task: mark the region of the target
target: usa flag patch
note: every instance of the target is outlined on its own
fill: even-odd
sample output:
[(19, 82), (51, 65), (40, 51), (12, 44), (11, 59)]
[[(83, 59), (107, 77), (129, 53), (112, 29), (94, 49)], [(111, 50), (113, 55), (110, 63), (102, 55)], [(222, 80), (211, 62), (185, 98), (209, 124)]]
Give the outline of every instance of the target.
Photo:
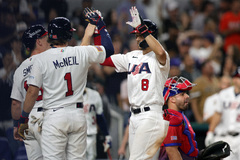
[(102, 52), (103, 51), (101, 47), (97, 46), (95, 46), (99, 52)]
[(171, 136), (171, 140), (177, 140), (177, 136)]

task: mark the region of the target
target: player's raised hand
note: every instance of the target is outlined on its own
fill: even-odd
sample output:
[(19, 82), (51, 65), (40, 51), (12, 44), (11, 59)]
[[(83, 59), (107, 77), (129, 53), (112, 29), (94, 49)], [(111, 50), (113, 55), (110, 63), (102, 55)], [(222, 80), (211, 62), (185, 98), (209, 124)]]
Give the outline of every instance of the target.
[(149, 35), (148, 31), (148, 27), (145, 24), (143, 20), (139, 14), (137, 9), (134, 5), (134, 7), (131, 7), (130, 12), (130, 13), (132, 17), (132, 22), (129, 22), (129, 21), (125, 23), (133, 27), (134, 29), (135, 27), (138, 31), (144, 38), (148, 36)]
[[(23, 139), (27, 139), (26, 138), (24, 134), (25, 130), (28, 129), (28, 117), (25, 117), (21, 116), (19, 122), (18, 127), (18, 131), (19, 137), (20, 135)], [(27, 130), (26, 133), (27, 135)]]
[(90, 9), (88, 7), (84, 9), (84, 13), (87, 18), (87, 19), (89, 22), (90, 23), (97, 26), (99, 29), (100, 30), (105, 27), (105, 24), (102, 17), (101, 16), (101, 12), (97, 10), (94, 10), (94, 11)]
[(137, 28), (140, 24), (141, 26), (141, 22), (138, 10), (137, 9), (134, 5), (132, 8), (131, 6), (130, 12), (132, 19), (131, 23), (130, 21), (126, 22), (126, 24), (127, 24), (133, 27), (133, 28)]
[(105, 142), (103, 144), (104, 148), (104, 152), (107, 152), (110, 147), (111, 149), (112, 143), (112, 139), (110, 135), (106, 135), (108, 136), (105, 136)]

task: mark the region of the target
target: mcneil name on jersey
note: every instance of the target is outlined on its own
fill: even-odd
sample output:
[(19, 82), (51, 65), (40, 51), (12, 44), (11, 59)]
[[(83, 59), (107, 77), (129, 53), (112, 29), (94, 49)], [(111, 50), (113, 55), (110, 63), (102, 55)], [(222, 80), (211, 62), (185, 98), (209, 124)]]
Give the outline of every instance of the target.
[(55, 69), (62, 68), (60, 67), (65, 67), (75, 65), (79, 65), (79, 63), (77, 61), (76, 56), (71, 56), (73, 57), (67, 57), (62, 59), (62, 61), (57, 61), (59, 60), (53, 61), (53, 62)]

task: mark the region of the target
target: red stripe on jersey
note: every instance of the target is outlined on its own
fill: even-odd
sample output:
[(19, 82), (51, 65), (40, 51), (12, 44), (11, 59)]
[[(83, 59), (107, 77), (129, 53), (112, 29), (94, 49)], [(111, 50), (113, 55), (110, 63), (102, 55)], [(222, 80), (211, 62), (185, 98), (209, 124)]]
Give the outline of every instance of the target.
[(103, 63), (101, 63), (101, 65), (106, 66), (115, 67), (115, 66), (111, 58), (112, 57), (108, 57), (108, 59), (107, 57)]

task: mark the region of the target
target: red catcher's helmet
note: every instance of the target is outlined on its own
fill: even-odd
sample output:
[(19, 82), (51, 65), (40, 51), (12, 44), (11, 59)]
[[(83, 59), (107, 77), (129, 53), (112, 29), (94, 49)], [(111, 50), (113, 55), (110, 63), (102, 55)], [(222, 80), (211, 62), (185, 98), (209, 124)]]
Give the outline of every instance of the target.
[(183, 77), (179, 77), (179, 79), (176, 75), (175, 77), (170, 77), (172, 78), (167, 79), (167, 81), (165, 82), (163, 94), (165, 102), (167, 101), (168, 97), (170, 97), (180, 93), (183, 92), (193, 89), (191, 88), (197, 84), (194, 84), (189, 81), (189, 80)]

